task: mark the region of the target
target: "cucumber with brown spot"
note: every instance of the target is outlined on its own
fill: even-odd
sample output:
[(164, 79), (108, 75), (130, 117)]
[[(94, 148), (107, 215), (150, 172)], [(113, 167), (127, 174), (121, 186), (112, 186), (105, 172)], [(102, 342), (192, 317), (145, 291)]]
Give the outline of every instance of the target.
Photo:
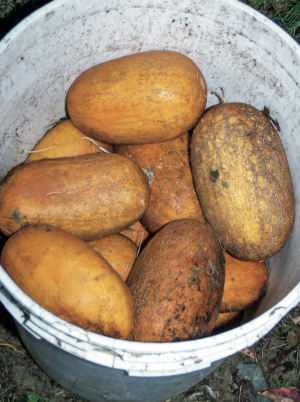
[(194, 187), (189, 158), (189, 150), (190, 138), (189, 133), (185, 133), (178, 138), (161, 143), (155, 144), (131, 145), (123, 145), (115, 147), (115, 151), (129, 158), (135, 162), (140, 166), (154, 173), (154, 180), (151, 186), (150, 202), (141, 220), (143, 224), (150, 233), (155, 233), (166, 224), (174, 220), (181, 219), (193, 219), (205, 222), (199, 202)]
[(206, 225), (194, 220), (185, 219), (169, 222), (147, 244), (137, 259), (127, 281), (128, 286), (133, 296), (135, 315), (133, 330), (130, 336), (130, 340), (149, 342), (174, 342), (201, 338), (210, 335), (215, 325), (222, 299), (225, 273), (223, 252), (216, 237)]
[(8, 236), (25, 226), (41, 223), (56, 226), (68, 231), (85, 240), (91, 240), (115, 234), (131, 225), (141, 217), (148, 205), (150, 196), (150, 188), (145, 175), (139, 166), (129, 159), (117, 154), (96, 153), (92, 154), (66, 158), (47, 159), (24, 164), (12, 172), (6, 179), (0, 191), (0, 230)]
[(294, 216), (294, 196), (292, 182), (286, 154), (279, 136), (271, 123), (262, 113), (250, 105), (239, 103), (226, 103), (212, 108), (205, 113), (194, 129), (191, 144), (191, 164), (196, 189), (204, 215), (210, 226), (218, 236), (222, 244), (227, 251), (238, 259), (249, 261), (261, 261), (271, 257), (276, 254), (284, 247), (292, 231)]

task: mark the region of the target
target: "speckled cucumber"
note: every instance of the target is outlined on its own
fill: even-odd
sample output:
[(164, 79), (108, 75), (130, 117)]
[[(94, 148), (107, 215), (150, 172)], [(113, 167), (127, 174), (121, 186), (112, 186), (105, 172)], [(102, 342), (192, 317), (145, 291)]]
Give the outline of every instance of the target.
[(127, 283), (133, 297), (135, 313), (134, 324), (129, 340), (148, 342), (174, 342), (201, 338), (210, 335), (214, 328), (218, 315), (223, 293), (225, 272), (224, 263), (224, 255), (217, 238), (206, 224), (190, 219), (174, 220), (167, 224), (149, 241), (136, 261), (129, 276)]
[(249, 261), (260, 261), (271, 257), (279, 252), (283, 248), (291, 234), (294, 216), (294, 197), (291, 177), (287, 159), (280, 137), (267, 117), (255, 108), (249, 105), (240, 103), (225, 103), (212, 108), (205, 113), (194, 129), (191, 144), (191, 162), (196, 191), (199, 197), (204, 216), (226, 250), (238, 259)]

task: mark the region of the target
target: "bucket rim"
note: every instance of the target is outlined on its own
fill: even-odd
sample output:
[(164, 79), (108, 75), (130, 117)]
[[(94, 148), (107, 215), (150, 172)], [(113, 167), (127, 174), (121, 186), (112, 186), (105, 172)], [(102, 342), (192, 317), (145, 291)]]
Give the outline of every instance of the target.
[(39, 321), (49, 327), (53, 327), (60, 332), (71, 336), (83, 342), (87, 341), (97, 345), (110, 349), (126, 350), (126, 352), (130, 352), (149, 353), (150, 348), (152, 353), (167, 353), (186, 352), (198, 349), (213, 347), (219, 344), (228, 345), (234, 340), (245, 337), (253, 332), (257, 331), (257, 337), (256, 341), (266, 334), (294, 307), (300, 302), (300, 282), (279, 302), (270, 309), (248, 322), (237, 327), (222, 333), (195, 340), (191, 340), (176, 342), (156, 343), (144, 342), (140, 342), (117, 339), (87, 331), (65, 321), (46, 310), (35, 302), (21, 290), (15, 282), (10, 277), (0, 264), (0, 289), (2, 285), (15, 301), (15, 303), (25, 311), (28, 316), (25, 321), (29, 321), (31, 316), (34, 316), (34, 321)]
[[(5, 35), (0, 41), (0, 55), (9, 44), (11, 40), (20, 35), (30, 24), (52, 12), (63, 5), (65, 5), (75, 0), (54, 0), (30, 14), (22, 20)], [(247, 14), (266, 25), (269, 28), (277, 33), (279, 37), (283, 38), (287, 44), (291, 46), (294, 50), (298, 50), (300, 56), (300, 47), (296, 40), (281, 27), (269, 18), (268, 18), (257, 10), (239, 0), (223, 0), (222, 3), (230, 5), (242, 10)], [(151, 2), (155, 4), (155, 0), (150, 0), (147, 8), (154, 8), (150, 6)], [(167, 7), (167, 1), (164, 2), (164, 7)], [(142, 8), (142, 0), (139, 3)], [(171, 10), (173, 8), (171, 2), (170, 3)]]
[[(185, 352), (208, 349), (221, 344), (225, 349), (232, 348), (232, 341), (236, 342), (239, 339), (244, 340), (239, 345), (244, 344), (248, 342), (247, 346), (250, 346), (272, 329), (280, 320), (286, 314), (300, 302), (300, 282), (279, 302), (270, 309), (247, 323), (221, 334), (213, 335), (209, 337), (196, 340), (168, 343), (161, 343), (157, 344), (114, 339), (86, 331), (62, 320), (47, 311), (38, 305), (23, 292), (12, 280), (0, 265), (0, 289), (1, 285), (5, 288), (14, 300), (16, 304), (22, 307), (24, 311), (29, 312), (29, 321), (31, 315), (45, 324), (51, 326), (55, 324), (57, 331), (70, 335), (84, 341), (89, 341), (93, 343), (109, 349), (145, 354), (158, 354)], [(300, 47), (297, 43), (291, 36), (275, 23), (257, 11), (237, 0), (223, 0), (223, 5), (229, 5), (241, 10), (260, 21), (267, 28), (274, 32), (284, 41), (286, 46), (290, 48), (300, 56)], [(22, 21), (3, 38), (0, 43), (0, 54), (8, 47), (12, 40), (15, 40), (28, 26), (54, 10), (73, 1), (71, 0), (56, 0), (44, 6), (30, 15)], [(164, 4), (164, 7), (171, 6), (171, 1), (167, 0)], [(233, 353), (237, 352), (241, 350), (241, 346), (237, 346)], [(149, 4), (155, 4), (155, 1), (150, 0)], [(146, 1), (140, 1), (146, 4)]]

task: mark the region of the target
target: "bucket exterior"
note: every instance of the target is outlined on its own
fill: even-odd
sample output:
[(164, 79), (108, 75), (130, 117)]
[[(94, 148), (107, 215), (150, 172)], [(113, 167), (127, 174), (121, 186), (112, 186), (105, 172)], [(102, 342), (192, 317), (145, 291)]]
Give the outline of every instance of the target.
[(208, 87), (207, 107), (217, 104), (219, 100), (211, 93), (225, 87), (228, 101), (249, 103), (259, 109), (268, 108), (273, 119), (278, 121), (281, 129), (279, 133), (287, 154), (295, 190), (296, 210), (293, 233), (283, 250), (267, 262), (270, 273), (267, 293), (258, 306), (251, 321), (225, 333), (199, 340), (166, 344), (152, 344), (117, 340), (86, 332), (51, 315), (27, 297), (10, 279), (0, 266), (0, 299), (15, 319), (21, 336), (33, 357), (48, 374), (67, 389), (91, 400), (142, 401), (163, 401), (183, 392), (199, 381), (223, 359), (254, 343), (272, 329), (284, 315), (300, 301), (299, 232), (299, 201), (300, 184), (298, 156), (300, 152), (300, 141), (297, 132), (300, 126), (300, 46), (275, 24), (242, 3), (234, 0), (128, 0), (86, 0), (55, 0), (22, 22), (0, 42), (0, 102), (1, 106), (0, 127), (0, 179), (12, 168), (26, 159), (25, 150), (31, 150), (53, 123), (66, 116), (65, 105), (66, 94), (71, 84), (80, 73), (97, 64), (126, 55), (142, 51), (164, 49), (178, 51), (190, 57), (202, 71)]
[(53, 379), (67, 390), (91, 401), (95, 402), (120, 401), (159, 402), (168, 398), (181, 394), (183, 389), (188, 389), (195, 385), (213, 370), (220, 362), (215, 362), (207, 369), (186, 374), (167, 376), (161, 381), (161, 377), (140, 377), (128, 376), (127, 371), (110, 368), (81, 359), (42, 339), (37, 341), (35, 337), (26, 331), (20, 324), (16, 323), (20, 335), (25, 346), (33, 358), (42, 369)]

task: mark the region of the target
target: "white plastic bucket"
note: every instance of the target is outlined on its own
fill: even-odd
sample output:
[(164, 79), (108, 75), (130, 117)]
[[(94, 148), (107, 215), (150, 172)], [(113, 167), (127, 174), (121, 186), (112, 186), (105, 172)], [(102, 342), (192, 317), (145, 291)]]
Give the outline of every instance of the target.
[(281, 127), (280, 135), (288, 157), (293, 180), (296, 202), (296, 214), (293, 233), (283, 250), (267, 262), (270, 269), (268, 290), (250, 322), (230, 331), (203, 339), (176, 343), (154, 344), (122, 341), (87, 332), (63, 321), (44, 310), (25, 295), (0, 267), (0, 299), (14, 318), (22, 339), (32, 356), (45, 372), (65, 388), (92, 401), (162, 401), (179, 394), (193, 386), (208, 374), (221, 360), (254, 343), (267, 333), (300, 301), (299, 232), (299, 198), (300, 184), (298, 167), (300, 151), (299, 129), (300, 125), (300, 49), (297, 43), (275, 24), (244, 4), (234, 0), (85, 0), (55, 0), (22, 22), (0, 42), (0, 87), (1, 121), (0, 177), (4, 176), (9, 169), (25, 160), (24, 149), (32, 149), (50, 124), (65, 116), (65, 99), (68, 88), (80, 73), (93, 65), (128, 54), (155, 49), (175, 50), (187, 55), (201, 68), (208, 86), (208, 107), (218, 102), (212, 92), (224, 86), (228, 100), (249, 103), (261, 110), (265, 105)]

